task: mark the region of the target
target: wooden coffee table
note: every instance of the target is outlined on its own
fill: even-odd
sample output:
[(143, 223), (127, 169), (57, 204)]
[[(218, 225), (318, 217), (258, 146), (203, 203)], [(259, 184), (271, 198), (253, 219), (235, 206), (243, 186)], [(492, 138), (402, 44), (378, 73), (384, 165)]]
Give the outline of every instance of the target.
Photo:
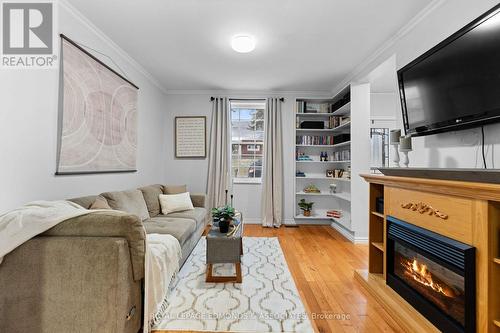
[[(206, 261), (207, 265), (206, 278), (206, 282), (219, 283), (231, 282), (242, 283), (241, 263), (241, 257), (243, 253), (242, 234), (243, 236), (243, 220), (240, 213), (238, 217), (240, 224), (239, 228), (233, 235), (229, 236), (226, 234), (220, 233), (218, 227), (213, 227), (208, 233), (206, 237)], [(220, 264), (222, 263), (234, 263), (236, 270), (236, 276), (212, 276), (213, 264)]]

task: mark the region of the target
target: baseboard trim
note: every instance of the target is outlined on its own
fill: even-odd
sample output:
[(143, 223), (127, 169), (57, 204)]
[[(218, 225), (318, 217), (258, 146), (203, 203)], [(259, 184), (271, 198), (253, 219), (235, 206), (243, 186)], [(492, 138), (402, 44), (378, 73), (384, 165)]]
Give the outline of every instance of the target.
[(354, 244), (368, 244), (368, 237), (356, 237), (358, 236), (354, 237)]
[[(308, 221), (301, 221), (298, 223), (293, 219), (284, 219), (282, 225), (286, 226), (290, 226), (311, 225), (330, 225), (330, 223), (329, 222), (315, 221), (314, 220)], [(245, 224), (254, 225), (261, 225), (263, 221), (259, 218), (245, 218), (244, 216), (244, 222)]]
[(349, 241), (352, 243), (355, 243), (355, 240), (354, 233), (346, 229), (339, 224), (332, 222), (331, 227), (337, 231)]
[(259, 218), (247, 218), (243, 217), (244, 224), (247, 224), (258, 225), (262, 224), (262, 220)]

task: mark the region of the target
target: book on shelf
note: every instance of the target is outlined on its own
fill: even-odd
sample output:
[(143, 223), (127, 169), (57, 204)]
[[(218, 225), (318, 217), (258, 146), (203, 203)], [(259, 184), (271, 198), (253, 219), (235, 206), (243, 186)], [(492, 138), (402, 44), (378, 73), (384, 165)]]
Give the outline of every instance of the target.
[(296, 112), (300, 114), (307, 113), (322, 113), (326, 114), (331, 112), (331, 105), (328, 103), (308, 103), (304, 101), (297, 101), (296, 104)]
[(341, 134), (337, 135), (301, 135), (296, 137), (296, 144), (301, 145), (332, 145), (341, 143), (346, 142), (350, 140), (350, 134)]
[(328, 210), (326, 213), (327, 217), (337, 218), (341, 218), (342, 216), (342, 212), (341, 210), (337, 210), (333, 209), (334, 210)]
[(337, 127), (341, 126), (349, 122), (350, 122), (350, 117), (336, 116), (330, 116), (328, 121), (327, 126), (328, 128), (333, 129)]
[(306, 107), (306, 102), (302, 101), (297, 101), (297, 105), (296, 103), (297, 109), (297, 113), (305, 113)]

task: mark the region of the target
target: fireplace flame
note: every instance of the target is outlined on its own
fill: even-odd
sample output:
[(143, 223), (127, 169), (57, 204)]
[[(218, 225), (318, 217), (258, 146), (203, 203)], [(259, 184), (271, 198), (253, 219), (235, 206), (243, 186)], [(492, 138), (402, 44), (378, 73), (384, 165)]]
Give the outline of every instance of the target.
[(456, 297), (455, 292), (450, 288), (442, 285), (434, 281), (432, 274), (428, 269), (427, 265), (419, 263), (416, 258), (412, 260), (404, 260), (403, 265), (406, 269), (406, 273), (412, 277), (415, 281), (421, 284), (430, 288), (435, 291), (444, 295), (448, 297)]

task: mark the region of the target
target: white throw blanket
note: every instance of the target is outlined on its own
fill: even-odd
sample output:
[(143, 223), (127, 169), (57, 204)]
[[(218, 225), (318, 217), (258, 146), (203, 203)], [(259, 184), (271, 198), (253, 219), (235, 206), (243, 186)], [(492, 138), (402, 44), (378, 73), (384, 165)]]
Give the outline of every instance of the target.
[(164, 316), (168, 304), (167, 299), (170, 284), (179, 270), (179, 262), (182, 256), (181, 247), (177, 239), (171, 235), (147, 234), (147, 270), (146, 274), (147, 284), (146, 288), (147, 302), (147, 313), (146, 318), (149, 320), (149, 329)]
[(90, 211), (73, 202), (61, 200), (62, 201), (37, 201), (29, 203), (21, 207), (6, 213), (0, 216), (0, 264), (4, 256), (25, 242), (39, 234), (44, 232), (58, 224), (68, 219), (97, 211), (97, 210)]

